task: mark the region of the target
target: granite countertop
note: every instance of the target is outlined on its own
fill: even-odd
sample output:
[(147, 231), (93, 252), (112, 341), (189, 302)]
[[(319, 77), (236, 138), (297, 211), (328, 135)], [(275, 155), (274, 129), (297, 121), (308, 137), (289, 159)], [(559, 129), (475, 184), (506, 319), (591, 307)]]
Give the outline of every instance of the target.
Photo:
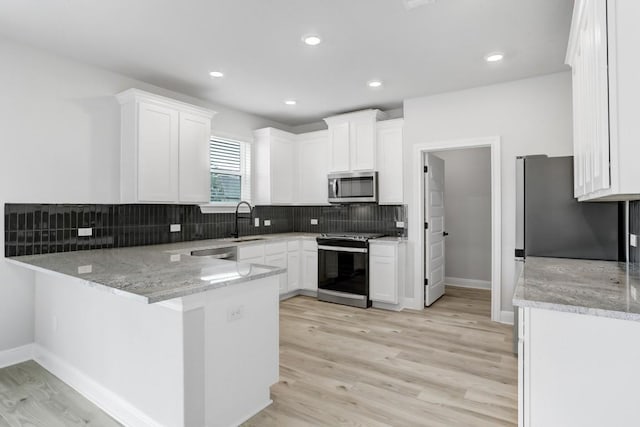
[(537, 308), (606, 317), (628, 320), (640, 321), (640, 271), (627, 263), (607, 261), (549, 258), (527, 257), (522, 273), (517, 282), (513, 300), (514, 306)]
[(408, 241), (406, 237), (398, 236), (384, 236), (386, 237), (382, 237), (370, 240), (370, 242), (379, 243), (395, 243), (393, 244), (401, 243), (405, 243)]
[(190, 295), (283, 273), (286, 269), (275, 267), (202, 257), (189, 256), (191, 250), (257, 244), (271, 241), (297, 239), (315, 239), (316, 234), (302, 233), (286, 233), (254, 237), (265, 237), (260, 240), (235, 242), (225, 239), (193, 241), (159, 245), (71, 252), (4, 258), (7, 261), (36, 271), (72, 277), (83, 280), (88, 285), (120, 295), (136, 299), (145, 303), (155, 303)]

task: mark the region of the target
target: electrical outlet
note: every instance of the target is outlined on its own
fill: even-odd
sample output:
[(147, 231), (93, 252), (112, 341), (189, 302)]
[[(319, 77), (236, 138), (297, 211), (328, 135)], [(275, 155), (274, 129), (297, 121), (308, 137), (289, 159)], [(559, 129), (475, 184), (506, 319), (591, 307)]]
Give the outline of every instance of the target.
[(633, 234), (630, 234), (630, 246), (635, 247), (637, 247), (637, 235)]
[(86, 265), (82, 266), (79, 266), (77, 270), (78, 272), (78, 274), (87, 274), (92, 272), (92, 265)]
[(78, 228), (78, 237), (83, 237), (92, 236), (92, 228), (88, 227), (90, 228)]
[(170, 257), (170, 262), (179, 262), (181, 259), (181, 255), (179, 254), (171, 254)]
[(170, 224), (170, 232), (180, 232), (181, 230), (181, 224)]
[(271, 221), (269, 220), (264, 220), (264, 226), (271, 226)]
[(254, 225), (255, 227), (259, 227), (260, 225), (260, 218), (255, 218), (254, 221)]
[(313, 218), (313, 219), (310, 220), (310, 224), (313, 225), (318, 225), (318, 219)]
[(403, 221), (396, 221), (396, 228), (405, 228), (405, 222)]
[(240, 305), (241, 306), (230, 307), (227, 312), (227, 318), (228, 322), (236, 321), (242, 318), (244, 314), (244, 306)]

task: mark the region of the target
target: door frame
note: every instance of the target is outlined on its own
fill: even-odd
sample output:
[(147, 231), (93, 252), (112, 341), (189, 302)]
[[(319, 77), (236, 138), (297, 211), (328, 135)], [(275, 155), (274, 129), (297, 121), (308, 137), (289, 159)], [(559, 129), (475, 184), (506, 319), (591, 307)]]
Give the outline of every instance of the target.
[(501, 225), (501, 210), (502, 206), (501, 187), (501, 141), (499, 136), (439, 141), (417, 144), (413, 146), (413, 163), (412, 168), (414, 195), (414, 205), (410, 216), (409, 241), (417, 242), (414, 252), (414, 281), (415, 309), (425, 309), (424, 303), (425, 293), (424, 285), (425, 269), (424, 226), (420, 224), (424, 219), (424, 181), (423, 177), (424, 153), (459, 149), (488, 147), (491, 151), (491, 221), (492, 225), (491, 260), (491, 320), (501, 322), (501, 264), (502, 256)]

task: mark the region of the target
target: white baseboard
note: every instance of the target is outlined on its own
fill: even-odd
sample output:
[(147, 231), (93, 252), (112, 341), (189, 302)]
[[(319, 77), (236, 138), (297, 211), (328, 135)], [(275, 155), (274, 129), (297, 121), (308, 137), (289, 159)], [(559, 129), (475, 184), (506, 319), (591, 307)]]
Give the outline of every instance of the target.
[(33, 359), (33, 344), (29, 344), (13, 348), (8, 350), (0, 351), (0, 368), (11, 366), (16, 364), (28, 361)]
[(33, 359), (47, 370), (67, 384), (119, 422), (126, 426), (137, 427), (162, 427), (162, 425), (132, 405), (127, 401), (115, 393), (106, 388), (71, 365), (58, 357), (41, 346), (34, 344), (33, 349)]
[(499, 322), (501, 323), (513, 325), (514, 323), (514, 312), (512, 311), (504, 311), (504, 310), (500, 312), (500, 318)]
[(458, 287), (478, 289), (482, 289), (491, 290), (491, 282), (489, 281), (471, 279), (451, 277), (445, 277), (445, 284)]

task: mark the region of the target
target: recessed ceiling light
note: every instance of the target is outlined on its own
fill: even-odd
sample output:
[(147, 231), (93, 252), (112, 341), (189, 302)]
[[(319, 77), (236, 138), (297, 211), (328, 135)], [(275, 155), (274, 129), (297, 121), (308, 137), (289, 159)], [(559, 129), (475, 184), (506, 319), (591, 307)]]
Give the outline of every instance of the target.
[(285, 100), (284, 103), (287, 105), (292, 106), (297, 104), (296, 100), (290, 99), (289, 100)]
[(220, 78), (224, 76), (224, 73), (223, 73), (219, 71), (212, 71), (208, 74), (212, 77), (215, 78)]
[(504, 57), (504, 53), (500, 52), (494, 52), (490, 53), (485, 56), (485, 60), (488, 62), (496, 62), (501, 61)]
[(307, 35), (303, 37), (303, 39), (304, 43), (310, 46), (315, 46), (321, 43), (321, 38), (317, 35)]
[(382, 81), (378, 80), (372, 80), (368, 82), (367, 85), (372, 88), (380, 88), (382, 85)]

